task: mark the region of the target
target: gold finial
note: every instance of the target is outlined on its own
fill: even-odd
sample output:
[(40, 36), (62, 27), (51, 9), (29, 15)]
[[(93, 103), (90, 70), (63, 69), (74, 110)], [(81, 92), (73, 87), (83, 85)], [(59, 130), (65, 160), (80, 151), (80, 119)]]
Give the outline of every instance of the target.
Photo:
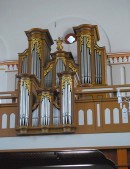
[(55, 48), (59, 51), (62, 51), (63, 47), (62, 44), (64, 40), (59, 37), (57, 38), (59, 39), (53, 41), (56, 41), (57, 47)]

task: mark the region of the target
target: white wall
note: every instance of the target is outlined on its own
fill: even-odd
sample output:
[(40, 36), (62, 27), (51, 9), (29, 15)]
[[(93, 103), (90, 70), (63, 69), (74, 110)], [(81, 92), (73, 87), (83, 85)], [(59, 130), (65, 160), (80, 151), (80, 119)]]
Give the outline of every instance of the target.
[[(21, 0), (0, 0), (0, 56), (0, 60), (17, 59), (17, 53), (22, 52), (27, 48), (27, 39), (24, 31), (34, 27), (47, 28), (49, 29), (54, 39), (59, 36), (63, 36), (66, 32), (71, 31), (71, 27), (83, 23), (98, 24), (99, 28), (101, 39), (99, 43), (102, 46), (106, 46), (108, 52), (130, 51), (130, 4), (129, 0), (68, 0)], [(56, 27), (54, 26), (56, 21)]]
[[(121, 64), (117, 64), (111, 65), (112, 69), (112, 79), (113, 85), (128, 84), (130, 84), (130, 80), (129, 76), (130, 72), (130, 63), (126, 64), (122, 64), (124, 63)], [(122, 81), (121, 69), (124, 67), (125, 71), (124, 74), (125, 72), (124, 76), (124, 80)], [(110, 73), (110, 68), (108, 71), (109, 75)], [(111, 79), (107, 80), (110, 81), (110, 80)]]

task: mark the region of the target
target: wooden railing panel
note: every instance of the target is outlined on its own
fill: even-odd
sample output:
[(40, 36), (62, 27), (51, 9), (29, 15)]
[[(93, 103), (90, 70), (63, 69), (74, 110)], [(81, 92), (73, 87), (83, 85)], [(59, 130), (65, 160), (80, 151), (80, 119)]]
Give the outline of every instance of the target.
[[(17, 122), (18, 107), (16, 103), (12, 104), (0, 104), (0, 137), (7, 137), (12, 136), (10, 137), (15, 136), (16, 136), (16, 132), (15, 128), (17, 125), (17, 124), (16, 120)], [(12, 112), (15, 116), (15, 125), (13, 126), (16, 126), (13, 128), (9, 128), (11, 127), (10, 124), (10, 119)], [(7, 115), (7, 126), (6, 128), (2, 128), (2, 120), (5, 120), (1, 117), (3, 117), (3, 115)]]
[[(121, 132), (129, 132), (130, 130), (130, 116), (128, 113), (128, 123), (123, 123), (122, 120), (123, 117), (122, 112), (116, 99), (106, 99), (102, 100), (99, 101), (97, 100), (82, 101), (76, 101), (75, 106), (76, 124), (76, 133), (85, 133), (83, 134), (90, 133), (103, 133), (110, 132), (108, 133)], [(87, 125), (86, 120), (86, 112), (90, 109), (92, 110), (93, 118), (93, 124), (91, 125)], [(81, 109), (84, 113), (84, 125), (79, 125), (78, 122), (78, 114)], [(108, 109), (109, 111), (110, 119), (110, 123), (107, 122), (108, 119), (106, 119), (108, 116), (105, 117), (105, 110)], [(118, 116), (115, 116), (114, 118), (113, 111), (114, 109), (118, 111), (117, 112), (119, 111), (119, 119), (118, 121)], [(117, 122), (119, 121), (119, 123)]]

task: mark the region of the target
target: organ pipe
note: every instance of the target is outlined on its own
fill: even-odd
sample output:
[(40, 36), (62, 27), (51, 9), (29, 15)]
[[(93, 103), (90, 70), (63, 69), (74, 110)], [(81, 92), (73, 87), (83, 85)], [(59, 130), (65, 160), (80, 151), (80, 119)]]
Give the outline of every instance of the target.
[(49, 125), (50, 125), (50, 102), (49, 98), (45, 96), (42, 100), (41, 107), (41, 124), (42, 126)]
[(25, 56), (22, 61), (22, 73), (27, 73), (27, 56)]
[(56, 85), (59, 85), (59, 79), (57, 75), (57, 73), (60, 73), (64, 71), (65, 69), (64, 63), (63, 62), (61, 58), (60, 57), (57, 61), (56, 68)]
[(60, 123), (60, 113), (59, 109), (54, 106), (53, 107), (53, 125), (59, 125)]
[(20, 126), (28, 126), (29, 124), (28, 125), (29, 115), (29, 93), (28, 84), (27, 84), (28, 82), (21, 80), (20, 91), (20, 121), (19, 119), (20, 123)]
[(32, 64), (31, 73), (35, 75), (36, 75), (36, 76), (40, 81), (41, 76), (40, 78), (40, 59), (39, 55), (37, 51), (37, 47), (35, 43), (34, 45), (34, 49), (32, 51)]
[(84, 66), (83, 64), (84, 68), (84, 83), (87, 83), (88, 77), (88, 63), (87, 54), (86, 49), (87, 51), (87, 47), (86, 44), (87, 46), (86, 41), (86, 37), (84, 37), (83, 41), (84, 39), (84, 46), (83, 44), (84, 48), (83, 47), (84, 55), (83, 57), (84, 61)]
[(95, 74), (96, 84), (101, 84), (102, 82), (102, 66), (101, 68), (102, 65), (101, 60), (101, 56), (97, 50), (95, 50)]
[(45, 86), (47, 87), (51, 87), (52, 85), (52, 71), (50, 71), (45, 77)]
[(81, 50), (81, 72), (82, 84), (89, 83), (91, 83), (91, 71), (90, 56), (90, 51), (89, 53), (90, 49), (91, 48), (87, 47), (87, 37), (85, 36), (81, 37), (84, 39), (82, 39)]
[(62, 93), (62, 121), (63, 125), (66, 124), (71, 124), (72, 122), (72, 116), (71, 112), (72, 110), (71, 105), (72, 107), (71, 100), (72, 95), (71, 91), (71, 87), (69, 83), (67, 82), (65, 82), (64, 87)]

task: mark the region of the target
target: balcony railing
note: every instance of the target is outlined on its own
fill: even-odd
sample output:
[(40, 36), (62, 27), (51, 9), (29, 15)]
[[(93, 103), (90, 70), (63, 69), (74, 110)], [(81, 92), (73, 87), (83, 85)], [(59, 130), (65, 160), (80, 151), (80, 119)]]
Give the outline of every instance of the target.
[(18, 110), (17, 99), (18, 95), (17, 97), (17, 92), (9, 91), (11, 92), (0, 92), (0, 137), (12, 136), (16, 136), (16, 131), (15, 129), (17, 125), (17, 118)]

